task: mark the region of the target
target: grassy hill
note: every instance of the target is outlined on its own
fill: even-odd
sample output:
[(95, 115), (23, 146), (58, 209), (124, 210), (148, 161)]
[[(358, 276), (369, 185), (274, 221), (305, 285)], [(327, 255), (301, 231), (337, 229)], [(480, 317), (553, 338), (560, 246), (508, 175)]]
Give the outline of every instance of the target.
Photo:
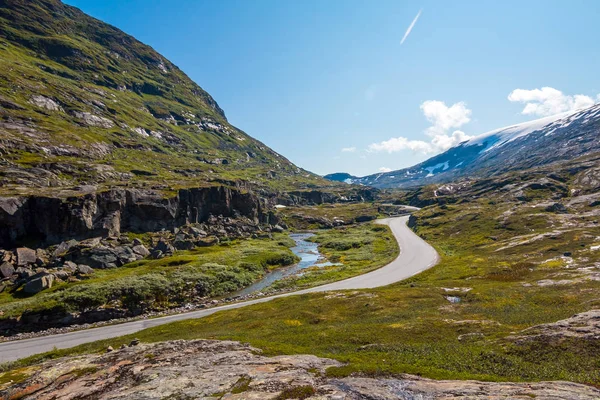
[(39, 193), (40, 188), (96, 185), (100, 188), (119, 185), (165, 189), (201, 186), (211, 181), (244, 179), (258, 186), (299, 189), (331, 184), (317, 176), (299, 168), (260, 142), (228, 123), (225, 114), (214, 99), (173, 64), (151, 48), (123, 32), (57, 0), (0, 0), (0, 11), (0, 185), (4, 194)]

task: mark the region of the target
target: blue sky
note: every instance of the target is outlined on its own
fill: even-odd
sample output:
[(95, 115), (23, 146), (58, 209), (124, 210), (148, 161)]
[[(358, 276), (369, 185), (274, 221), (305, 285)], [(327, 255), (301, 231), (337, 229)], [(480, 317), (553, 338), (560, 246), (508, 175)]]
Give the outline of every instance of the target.
[[(461, 140), (496, 128), (587, 105), (599, 100), (600, 44), (600, 1), (492, 1), (300, 0), (231, 0), (209, 1), (187, 0), (66, 0), (87, 13), (116, 26), (159, 51), (210, 93), (225, 111), (229, 121), (304, 168), (320, 174), (342, 171), (361, 176), (377, 172), (382, 168), (397, 169), (413, 165)], [(420, 16), (402, 44), (402, 39), (420, 11)]]

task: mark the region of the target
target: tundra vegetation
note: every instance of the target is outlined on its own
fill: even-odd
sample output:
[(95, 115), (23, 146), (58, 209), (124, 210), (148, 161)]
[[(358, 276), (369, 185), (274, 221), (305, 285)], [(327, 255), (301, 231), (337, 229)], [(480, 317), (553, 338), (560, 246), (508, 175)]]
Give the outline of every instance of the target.
[[(379, 289), (308, 294), (276, 300), (242, 309), (218, 313), (199, 320), (183, 321), (146, 330), (136, 334), (142, 341), (155, 342), (174, 339), (212, 338), (240, 340), (265, 350), (267, 354), (314, 354), (346, 362), (344, 366), (327, 369), (329, 376), (345, 376), (350, 374), (383, 375), (410, 373), (436, 378), (506, 381), (567, 380), (597, 385), (600, 381), (597, 332), (577, 333), (577, 328), (568, 332), (555, 322), (600, 307), (597, 265), (600, 261), (598, 219), (597, 180), (592, 179), (596, 168), (585, 163), (521, 174), (510, 174), (484, 181), (464, 182), (460, 185), (430, 187), (400, 196), (431, 204), (415, 214), (412, 224), (416, 232), (435, 246), (443, 259), (437, 266), (405, 281)], [(131, 340), (133, 335), (36, 356), (20, 362), (16, 367), (60, 355), (104, 350), (108, 345), (118, 346)], [(340, 256), (358, 251), (354, 246), (344, 246), (335, 250)]]

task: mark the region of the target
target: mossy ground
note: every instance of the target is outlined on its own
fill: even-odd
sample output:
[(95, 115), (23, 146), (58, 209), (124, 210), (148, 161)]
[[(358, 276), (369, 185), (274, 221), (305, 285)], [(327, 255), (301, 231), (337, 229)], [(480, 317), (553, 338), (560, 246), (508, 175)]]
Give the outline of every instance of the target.
[(321, 266), (317, 265), (304, 271), (302, 275), (293, 277), (276, 282), (271, 288), (276, 289), (299, 289), (324, 284), (362, 274), (381, 267), (390, 262), (397, 257), (399, 250), (395, 239), (388, 226), (371, 223), (350, 226), (318, 231), (315, 236), (310, 239), (318, 244), (319, 252), (334, 265)]
[(298, 260), (289, 249), (295, 244), (286, 234), (277, 234), (271, 239), (236, 240), (219, 245), (178, 252), (173, 256), (157, 260), (142, 260), (116, 269), (98, 270), (88, 279), (73, 283), (62, 283), (34, 296), (26, 297), (20, 291), (0, 293), (0, 309), (3, 313), (3, 317), (17, 317), (25, 313), (43, 313), (50, 314), (63, 311), (81, 312), (99, 307), (116, 306), (131, 310), (141, 307), (145, 309), (162, 309), (189, 301), (198, 296), (212, 297), (225, 295), (249, 285), (260, 278), (271, 269), (294, 263)]

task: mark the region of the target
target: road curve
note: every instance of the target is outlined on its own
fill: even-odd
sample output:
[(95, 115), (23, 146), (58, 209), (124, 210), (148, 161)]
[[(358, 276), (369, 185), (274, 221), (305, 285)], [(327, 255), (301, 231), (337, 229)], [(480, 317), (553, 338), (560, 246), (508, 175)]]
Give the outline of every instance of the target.
[(431, 246), (416, 235), (407, 226), (408, 216), (378, 220), (377, 223), (389, 225), (401, 249), (400, 254), (395, 260), (383, 267), (368, 273), (336, 282), (303, 290), (250, 300), (191, 312), (144, 320), (141, 320), (60, 334), (0, 343), (0, 362), (6, 362), (49, 351), (56, 347), (60, 349), (73, 347), (85, 343), (134, 333), (144, 329), (176, 321), (188, 319), (201, 318), (220, 311), (238, 308), (269, 301), (278, 298), (301, 294), (334, 290), (374, 288), (394, 283), (412, 276), (435, 265), (439, 259), (437, 252)]

